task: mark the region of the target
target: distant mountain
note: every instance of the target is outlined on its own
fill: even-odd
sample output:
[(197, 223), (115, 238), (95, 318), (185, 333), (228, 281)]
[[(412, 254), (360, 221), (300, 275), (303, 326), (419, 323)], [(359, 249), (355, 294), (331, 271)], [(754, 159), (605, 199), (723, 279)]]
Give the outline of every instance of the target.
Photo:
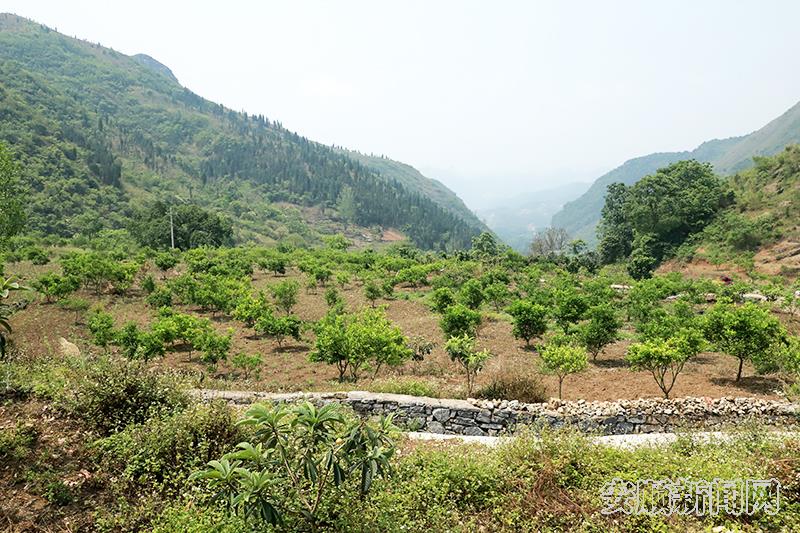
[(322, 235), (345, 230), (352, 236), (385, 230), (395, 238), (400, 232), (424, 249), (452, 249), (466, 247), (481, 228), (474, 220), (443, 205), (441, 193), (432, 198), (425, 187), (413, 186), (378, 172), (354, 158), (286, 130), (278, 121), (234, 111), (200, 97), (179, 84), (170, 69), (147, 55), (126, 56), (109, 48), (64, 36), (49, 28), (15, 15), (0, 14), (0, 140), (8, 145), (22, 165), (30, 192), (28, 230), (63, 236), (94, 235), (101, 230), (124, 228), (135, 208), (154, 200), (173, 201), (175, 197), (227, 215), (233, 221), (237, 240), (263, 242), (288, 239), (300, 243), (319, 243)]
[(800, 102), (782, 115), (755, 132), (743, 136), (705, 142), (692, 151), (657, 153), (629, 160), (619, 167), (598, 178), (584, 194), (575, 200), (566, 204), (552, 219), (552, 225), (566, 229), (574, 237), (583, 239), (591, 243), (596, 243), (596, 226), (599, 221), (607, 187), (610, 183), (621, 182), (629, 185), (665, 166), (676, 161), (690, 159), (712, 163), (717, 172), (727, 175), (752, 166), (752, 158), (755, 156), (776, 154), (789, 144), (800, 142)]
[(527, 252), (535, 231), (548, 226), (553, 215), (563, 206), (565, 202), (585, 192), (590, 184), (584, 183), (569, 183), (550, 189), (518, 194), (513, 197), (498, 201), (494, 206), (477, 210), (478, 214), (486, 223), (501, 239), (519, 252)]
[(342, 149), (336, 149), (349, 157), (358, 161), (363, 165), (385, 177), (399, 182), (409, 190), (430, 198), (442, 207), (460, 218), (470, 226), (480, 231), (488, 231), (489, 229), (465, 204), (453, 191), (437, 180), (425, 176), (415, 168), (407, 164), (390, 159), (384, 156), (376, 156), (363, 154), (357, 151)]

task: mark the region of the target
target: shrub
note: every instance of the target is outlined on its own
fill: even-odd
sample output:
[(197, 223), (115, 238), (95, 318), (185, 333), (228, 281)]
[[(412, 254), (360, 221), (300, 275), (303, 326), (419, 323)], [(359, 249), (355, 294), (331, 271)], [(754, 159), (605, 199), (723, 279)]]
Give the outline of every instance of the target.
[(299, 284), (293, 280), (285, 280), (269, 287), (270, 291), (275, 299), (277, 306), (287, 314), (291, 312), (292, 308), (296, 305), (299, 291)]
[(72, 384), (74, 394), (64, 396), (61, 401), (62, 406), (73, 416), (83, 419), (93, 428), (106, 435), (119, 430), (130, 424), (143, 422), (152, 416), (162, 413), (167, 413), (186, 405), (187, 399), (170, 381), (149, 371), (140, 363), (121, 360), (113, 360), (103, 359), (90, 367), (83, 378)]
[(708, 310), (704, 318), (703, 330), (706, 338), (720, 351), (737, 358), (739, 362), (736, 381), (740, 381), (744, 361), (749, 359), (753, 362), (757, 372), (772, 370), (776, 367), (777, 347), (786, 339), (786, 332), (779, 320), (763, 309), (752, 303), (736, 306), (725, 303), (718, 303)]
[(68, 276), (64, 276), (53, 273), (49, 273), (41, 276), (32, 282), (32, 287), (44, 296), (46, 302), (51, 302), (55, 300), (59, 300), (63, 298), (77, 290), (80, 284), (76, 278)]
[(190, 474), (210, 461), (231, 450), (246, 434), (236, 425), (232, 410), (225, 403), (215, 402), (210, 404), (197, 404), (162, 417), (152, 417), (144, 421), (129, 425), (122, 430), (96, 442), (93, 447), (96, 459), (105, 472), (117, 478), (122, 487), (136, 493), (155, 491), (176, 496), (180, 495)]
[(467, 335), (468, 336), (475, 337), (481, 322), (481, 316), (479, 312), (470, 309), (460, 304), (456, 304), (447, 308), (440, 319), (439, 324), (443, 332), (445, 339)]
[(162, 285), (158, 285), (146, 296), (146, 303), (151, 307), (156, 308), (169, 307), (173, 305), (173, 295), (171, 290), (167, 287)]
[(301, 341), (301, 328), (302, 322), (296, 316), (292, 315), (276, 317), (272, 315), (265, 315), (258, 319), (254, 327), (255, 331), (261, 335), (265, 335), (274, 338), (281, 349), (283, 341), (286, 337), (290, 337), (297, 341)]
[(242, 322), (249, 327), (253, 328), (257, 321), (263, 317), (271, 317), (273, 313), (272, 307), (262, 292), (257, 296), (249, 295), (241, 298), (235, 307), (232, 313), (233, 318)]
[(558, 378), (558, 387), (559, 399), (562, 399), (562, 387), (565, 377), (570, 374), (579, 372), (585, 369), (587, 365), (587, 354), (584, 348), (569, 344), (553, 343), (549, 343), (540, 353), (542, 364), (542, 371), (549, 374), (555, 374)]
[(159, 331), (144, 331), (139, 328), (137, 324), (133, 322), (129, 322), (122, 327), (116, 335), (114, 343), (121, 348), (122, 354), (127, 358), (131, 360), (139, 360), (148, 361), (165, 353), (164, 339)]
[(365, 297), (370, 303), (373, 308), (375, 307), (375, 302), (383, 296), (384, 292), (382, 288), (373, 280), (370, 280), (365, 283), (364, 288), (364, 293)]
[(142, 290), (148, 295), (152, 293), (156, 288), (156, 283), (154, 278), (151, 274), (147, 274), (143, 279), (141, 283)]
[(180, 254), (174, 251), (159, 252), (155, 255), (154, 259), (154, 263), (159, 270), (166, 271), (174, 267), (180, 262)]
[(685, 329), (666, 340), (658, 339), (630, 345), (626, 357), (633, 370), (649, 370), (666, 399), (668, 398), (678, 376), (682, 371), (686, 361), (701, 351), (703, 344), (699, 331), (689, 329)]
[(329, 308), (334, 308), (343, 307), (344, 301), (340, 294), (335, 287), (330, 287), (325, 291), (325, 295), (324, 295), (326, 303)]
[(513, 327), (512, 332), (515, 338), (525, 340), (527, 346), (530, 346), (530, 342), (532, 338), (541, 337), (547, 330), (547, 319), (548, 311), (544, 306), (533, 303), (527, 300), (517, 300), (508, 309), (508, 313), (512, 316), (513, 322)]
[(42, 248), (33, 246), (24, 250), (24, 255), (26, 259), (30, 261), (35, 265), (45, 265), (50, 262), (50, 258), (48, 252)]
[(432, 309), (438, 313), (444, 313), (447, 308), (455, 304), (455, 294), (450, 287), (441, 287), (433, 290), (430, 297)]
[(486, 299), (493, 304), (496, 312), (499, 312), (502, 307), (507, 301), (510, 295), (507, 285), (497, 282), (485, 287), (484, 292)]
[(504, 400), (516, 400), (527, 403), (541, 403), (547, 401), (547, 396), (545, 388), (541, 380), (536, 376), (526, 375), (520, 372), (510, 371), (504, 369), (499, 374), (492, 376), (488, 384), (478, 389), (475, 393), (475, 397), (493, 400), (499, 399)]
[(581, 324), (578, 331), (578, 337), (584, 346), (592, 356), (592, 361), (596, 360), (597, 356), (603, 348), (617, 339), (618, 332), (622, 325), (622, 323), (613, 307), (608, 304), (601, 304), (589, 309), (587, 313), (587, 321)]
[(460, 303), (474, 310), (479, 308), (484, 301), (485, 297), (480, 281), (473, 278), (464, 283), (460, 289), (458, 299)]
[[(391, 435), (394, 430), (390, 419), (383, 419), (376, 425), (346, 418), (335, 403), (318, 408), (307, 402), (299, 405), (281, 404), (271, 408), (257, 404), (249, 409), (243, 422), (255, 429), (254, 440), (238, 444), (238, 450), (208, 463), (208, 468), (193, 474), (193, 479), (206, 481), (216, 500), (223, 502), (228, 513), (238, 515), (249, 521), (255, 531), (263, 529), (266, 524), (278, 525), (291, 519), (300, 522), (288, 528), (294, 530), (309, 528), (314, 532), (324, 525), (320, 515), (323, 505), (336, 491), (349, 489), (363, 498), (369, 491), (375, 478), (388, 476), (391, 472), (390, 461), (395, 449)], [(353, 477), (358, 478), (355, 485), (346, 483)]]
[(411, 357), (411, 350), (407, 347), (408, 342), (400, 330), (389, 321), (381, 310), (365, 309), (359, 313), (351, 315), (346, 314), (328, 313), (315, 327), (317, 337), (314, 350), (309, 356), (311, 361), (322, 362), (336, 365), (339, 372), (339, 380), (343, 382), (347, 374), (354, 382), (358, 379), (361, 369), (369, 362), (373, 363), (376, 374), (382, 365), (398, 366)]
[(264, 359), (258, 354), (251, 354), (239, 353), (231, 359), (232, 366), (243, 371), (245, 379), (249, 379), (251, 373), (255, 372), (257, 378), (259, 374), (258, 370)]
[(465, 373), (467, 382), (467, 393), (471, 395), (473, 390), (476, 376), (482, 369), (485, 363), (491, 355), (488, 350), (477, 351), (475, 347), (475, 338), (466, 335), (450, 337), (445, 345), (445, 350), (449, 355), (451, 360), (458, 363), (463, 369)]
[(576, 323), (583, 319), (584, 315), (588, 308), (588, 301), (586, 297), (579, 293), (574, 286), (568, 285), (555, 290), (553, 296), (554, 303), (552, 311), (553, 317), (562, 328), (564, 333), (568, 333), (571, 325)]
[(231, 345), (233, 331), (229, 330), (226, 335), (220, 335), (209, 329), (201, 332), (194, 342), (195, 347), (202, 352), (201, 358), (203, 362), (210, 364), (214, 364), (227, 358)]
[(89, 317), (87, 325), (92, 337), (93, 343), (107, 351), (108, 345), (112, 344), (117, 334), (114, 328), (114, 319), (112, 315), (99, 308), (95, 308), (92, 312)]

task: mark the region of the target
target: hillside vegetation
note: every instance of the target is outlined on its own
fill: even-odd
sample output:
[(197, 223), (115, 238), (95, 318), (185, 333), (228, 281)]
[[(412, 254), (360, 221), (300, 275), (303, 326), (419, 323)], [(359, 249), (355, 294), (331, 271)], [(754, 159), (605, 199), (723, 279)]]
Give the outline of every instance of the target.
[(629, 160), (622, 165), (597, 179), (587, 192), (575, 200), (566, 204), (561, 211), (553, 215), (551, 226), (563, 228), (574, 238), (580, 238), (590, 243), (597, 242), (596, 227), (600, 219), (607, 188), (611, 183), (621, 183), (630, 185), (661, 168), (678, 161), (693, 159), (698, 161), (711, 163), (718, 174), (727, 175), (744, 169), (752, 165), (753, 157), (773, 155), (779, 152), (789, 144), (800, 142), (800, 102), (783, 114), (755, 132), (743, 136), (705, 142), (692, 151), (657, 153)]
[(464, 203), (458, 196), (439, 181), (425, 176), (415, 168), (407, 164), (382, 156), (367, 155), (356, 151), (340, 149), (341, 152), (382, 176), (397, 181), (409, 190), (430, 198), (442, 207), (463, 220), (467, 224), (480, 231), (489, 230), (486, 226)]
[(419, 188), (411, 189), (392, 179), (387, 179), (353, 159), (282, 128), (281, 124), (265, 117), (236, 112), (209, 101), (179, 85), (167, 67), (144, 55), (130, 57), (101, 46), (67, 37), (48, 28), (11, 14), (0, 14), (0, 141), (5, 141), (20, 162), (30, 191), (28, 229), (46, 234), (68, 236), (124, 227), (135, 208), (153, 200), (194, 203), (220, 212), (234, 220), (237, 240), (275, 241), (291, 237), (297, 242), (320, 242), (320, 233), (351, 228), (398, 229), (423, 248), (452, 249), (469, 245), (470, 238), (478, 233), (477, 227), (430, 198)]

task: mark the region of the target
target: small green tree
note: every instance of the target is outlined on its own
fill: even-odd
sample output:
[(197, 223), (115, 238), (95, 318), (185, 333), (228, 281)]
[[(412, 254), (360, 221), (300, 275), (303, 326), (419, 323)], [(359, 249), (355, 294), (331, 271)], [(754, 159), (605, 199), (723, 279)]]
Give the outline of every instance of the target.
[(581, 324), (578, 331), (578, 337), (587, 350), (592, 356), (594, 362), (604, 347), (616, 340), (622, 323), (615, 310), (610, 304), (601, 304), (589, 309), (587, 313), (587, 321)]
[(89, 330), (92, 336), (93, 343), (102, 348), (106, 351), (109, 345), (112, 344), (116, 336), (114, 320), (113, 316), (99, 308), (95, 308), (90, 315), (87, 324)]
[(346, 375), (355, 382), (359, 377), (360, 371), (367, 363), (371, 363), (376, 374), (382, 365), (398, 366), (410, 358), (412, 354), (407, 341), (400, 329), (389, 321), (382, 310), (366, 309), (354, 315), (329, 313), (315, 325), (316, 337), (315, 348), (310, 355), (310, 360), (336, 365), (339, 372), (339, 381), (344, 381)]
[(588, 301), (586, 297), (581, 294), (572, 286), (567, 286), (554, 291), (554, 303), (552, 311), (553, 317), (566, 334), (569, 332), (570, 326), (582, 320), (588, 308)]
[(76, 298), (68, 298), (61, 300), (58, 304), (62, 309), (76, 313), (74, 314), (74, 322), (76, 325), (80, 323), (80, 316), (90, 308), (90, 304), (87, 300), (80, 298)]
[(365, 283), (364, 288), (364, 294), (366, 298), (370, 303), (373, 309), (377, 300), (381, 298), (384, 293), (383, 289), (373, 280), (370, 280)]
[(487, 286), (484, 290), (485, 297), (494, 307), (496, 312), (500, 311), (503, 305), (509, 300), (510, 293), (506, 284), (497, 282), (499, 283), (493, 283)]
[(286, 337), (290, 337), (297, 341), (301, 341), (301, 327), (302, 323), (299, 318), (293, 315), (289, 315), (277, 317), (270, 315), (265, 315), (257, 320), (254, 326), (255, 331), (261, 335), (265, 335), (274, 338), (279, 346), (282, 350), (282, 344)]
[(65, 276), (54, 273), (49, 273), (41, 276), (32, 282), (32, 287), (45, 297), (45, 302), (48, 303), (64, 298), (79, 288), (79, 282), (76, 278), (69, 276)]
[(753, 362), (757, 372), (774, 368), (779, 344), (786, 338), (786, 332), (779, 320), (763, 309), (752, 303), (737, 306), (727, 303), (718, 303), (708, 310), (704, 318), (703, 330), (705, 337), (720, 351), (737, 358), (739, 362), (736, 379), (737, 383), (741, 378), (744, 360), (749, 360)]
[(284, 280), (270, 287), (270, 291), (275, 299), (276, 305), (288, 315), (296, 304), (298, 299), (299, 287), (298, 283), (293, 280)]
[(201, 333), (195, 341), (195, 346), (202, 351), (201, 358), (203, 362), (213, 365), (222, 360), (226, 359), (231, 347), (233, 331), (229, 330), (224, 336), (216, 333), (212, 330), (206, 330)]
[(478, 329), (481, 323), (481, 317), (480, 313), (460, 304), (456, 304), (447, 308), (441, 317), (439, 323), (445, 338), (465, 336), (475, 337)]
[(463, 369), (465, 373), (467, 382), (467, 391), (470, 396), (473, 391), (476, 377), (485, 364), (486, 361), (491, 357), (491, 353), (487, 350), (478, 351), (475, 346), (475, 339), (468, 335), (460, 335), (449, 338), (445, 345), (445, 350), (448, 354), (451, 360), (458, 363)]
[(479, 308), (485, 299), (485, 295), (481, 284), (479, 280), (473, 278), (465, 282), (459, 291), (459, 302), (471, 309), (475, 310)]
[(626, 358), (633, 370), (646, 370), (650, 372), (664, 395), (667, 398), (684, 366), (687, 361), (701, 351), (703, 344), (702, 337), (699, 331), (691, 329), (685, 329), (667, 340), (657, 339), (629, 346)]
[(562, 387), (564, 379), (568, 375), (579, 372), (585, 369), (588, 363), (587, 353), (585, 348), (566, 343), (550, 343), (541, 350), (540, 354), (542, 362), (542, 370), (544, 373), (556, 375), (558, 379), (558, 398), (562, 399)]
[(261, 355), (257, 354), (246, 354), (241, 352), (231, 358), (231, 362), (234, 368), (242, 370), (245, 379), (249, 379), (251, 373), (255, 372), (258, 377), (258, 369), (263, 361)]
[(456, 299), (453, 290), (449, 287), (441, 287), (433, 290), (430, 296), (431, 304), (433, 310), (438, 313), (444, 313), (446, 309), (456, 303)]
[(515, 338), (525, 340), (526, 346), (530, 346), (531, 339), (542, 336), (547, 330), (547, 324), (548, 310), (544, 306), (533, 303), (527, 300), (517, 300), (507, 310), (512, 317), (513, 321), (513, 327), (512, 332)]

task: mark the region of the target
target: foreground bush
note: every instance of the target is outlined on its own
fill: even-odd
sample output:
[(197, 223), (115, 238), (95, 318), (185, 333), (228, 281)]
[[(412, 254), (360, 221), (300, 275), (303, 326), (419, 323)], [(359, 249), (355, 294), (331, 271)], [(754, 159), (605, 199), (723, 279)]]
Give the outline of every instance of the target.
[(122, 429), (131, 424), (144, 422), (151, 417), (163, 413), (168, 413), (187, 404), (187, 399), (169, 380), (150, 371), (138, 362), (104, 359), (90, 366), (84, 374), (72, 376), (71, 390), (65, 390), (59, 402), (68, 413), (87, 422), (89, 426), (103, 434), (109, 434)]
[(118, 477), (123, 488), (132, 492), (155, 490), (159, 492), (179, 496), (189, 475), (213, 459), (233, 449), (237, 443), (247, 435), (236, 423), (234, 412), (225, 403), (214, 403), (210, 405), (195, 405), (164, 417), (153, 417), (144, 422), (130, 425), (123, 430), (95, 443), (95, 454), (104, 471)]
[(228, 514), (242, 517), (258, 530), (267, 524), (278, 525), (292, 521), (316, 531), (321, 527), (327, 529), (327, 520), (321, 513), (324, 502), (336, 497), (337, 493), (351, 491), (363, 499), (372, 486), (374, 480), (391, 472), (389, 461), (394, 453), (391, 419), (384, 419), (376, 426), (344, 416), (339, 405), (329, 404), (320, 408), (306, 402), (298, 405), (281, 404), (271, 408), (261, 405), (250, 407), (242, 423), (253, 427), (255, 431), (252, 439), (237, 446), (238, 450), (208, 463), (208, 468), (193, 475), (194, 479), (206, 481), (215, 501), (220, 502)]

